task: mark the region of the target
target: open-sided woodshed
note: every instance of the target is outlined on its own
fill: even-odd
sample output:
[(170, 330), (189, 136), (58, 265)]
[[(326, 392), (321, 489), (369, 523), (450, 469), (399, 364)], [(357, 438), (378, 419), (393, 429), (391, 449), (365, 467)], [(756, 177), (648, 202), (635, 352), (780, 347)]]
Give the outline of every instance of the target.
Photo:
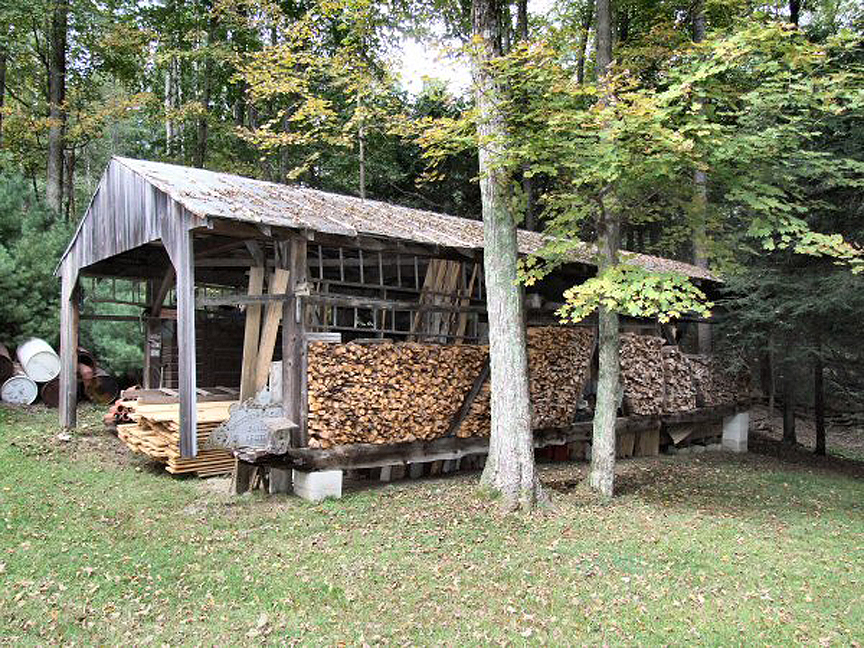
[[(309, 467), (379, 465), (429, 456), (482, 451), (488, 393), (482, 223), (379, 202), (162, 163), (113, 158), (57, 270), (62, 279), (60, 419), (63, 426), (75, 427), (75, 369), (80, 301), (83, 277), (123, 277), (146, 285), (141, 317), (145, 328), (144, 387), (175, 387), (179, 398), (179, 453), (187, 459), (198, 455), (197, 401), (200, 387), (237, 387), (243, 400), (268, 383), (272, 360), (281, 360), (281, 400), (285, 416), (297, 425), (288, 455), (295, 464)], [(538, 437), (557, 443), (578, 437), (589, 424), (577, 421), (590, 380), (594, 323), (554, 330), (561, 290), (594, 274), (591, 247), (527, 294), (532, 366), (532, 393)], [(656, 322), (625, 321), (624, 329), (656, 337), (635, 336), (625, 347), (625, 412), (632, 415), (621, 428), (659, 425), (660, 416), (700, 409), (694, 386), (667, 390), (664, 376), (694, 382), (693, 371), (673, 350), (662, 350), (664, 332)], [(704, 269), (667, 259), (632, 253), (630, 261), (650, 269), (680, 272), (709, 288), (714, 278)], [(519, 231), (520, 251), (529, 255), (544, 243), (540, 233)], [(723, 403), (734, 410), (734, 396)]]

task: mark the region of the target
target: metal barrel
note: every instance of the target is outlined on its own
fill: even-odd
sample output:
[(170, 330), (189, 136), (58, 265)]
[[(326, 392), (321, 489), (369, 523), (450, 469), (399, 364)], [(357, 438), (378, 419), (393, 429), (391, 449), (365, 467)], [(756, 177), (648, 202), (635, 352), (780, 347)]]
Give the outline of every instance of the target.
[(30, 378), (26, 374), (20, 366), (16, 364), (13, 370), (13, 375), (5, 381), (0, 388), (0, 399), (7, 403), (15, 405), (29, 405), (33, 403), (38, 396), (38, 388), (36, 383)]
[(53, 408), (59, 407), (60, 387), (59, 377), (41, 385), (40, 392), (41, 399), (46, 406)]
[(2, 384), (12, 376), (14, 372), (14, 362), (11, 355), (6, 346), (0, 343), (0, 384)]
[(47, 382), (58, 376), (60, 372), (60, 360), (58, 355), (46, 341), (38, 338), (32, 338), (17, 347), (16, 353), (18, 361), (29, 378), (36, 382)]
[(85, 379), (84, 384), (84, 391), (90, 401), (99, 404), (109, 404), (116, 398), (119, 392), (119, 386), (115, 378), (103, 369), (97, 368), (89, 379)]
[(77, 363), (80, 368), (80, 365), (85, 365), (94, 368), (97, 366), (97, 362), (95, 356), (88, 350), (80, 346), (79, 346), (77, 350)]

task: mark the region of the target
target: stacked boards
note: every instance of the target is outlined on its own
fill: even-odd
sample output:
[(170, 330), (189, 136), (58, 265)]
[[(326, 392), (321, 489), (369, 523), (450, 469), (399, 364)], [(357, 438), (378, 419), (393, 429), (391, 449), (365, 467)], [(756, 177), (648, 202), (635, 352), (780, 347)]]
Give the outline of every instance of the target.
[(229, 451), (222, 449), (210, 449), (206, 447), (212, 431), (229, 417), (229, 407), (236, 401), (218, 401), (197, 403), (197, 426), (198, 454), (195, 458), (181, 458), (179, 446), (180, 436), (179, 403), (143, 403), (138, 400), (121, 401), (122, 406), (135, 423), (117, 424), (117, 436), (131, 449), (165, 465), (168, 472), (174, 474), (195, 474), (201, 477), (227, 473), (233, 469), (234, 457)]
[[(472, 403), (466, 402), (484, 376), (488, 359), (488, 347), (475, 345), (444, 345), (409, 343), (347, 344), (313, 343), (309, 347), (308, 382), (308, 428), (311, 447), (325, 448), (352, 443), (394, 443), (435, 439), (454, 432), (458, 437), (488, 436), (490, 407), (488, 380), (482, 383)], [(528, 330), (529, 365), (535, 428), (565, 426), (571, 423), (579, 403), (590, 363), (594, 342), (593, 330), (583, 328), (539, 327)], [(470, 406), (463, 421), (454, 419), (465, 405)]]

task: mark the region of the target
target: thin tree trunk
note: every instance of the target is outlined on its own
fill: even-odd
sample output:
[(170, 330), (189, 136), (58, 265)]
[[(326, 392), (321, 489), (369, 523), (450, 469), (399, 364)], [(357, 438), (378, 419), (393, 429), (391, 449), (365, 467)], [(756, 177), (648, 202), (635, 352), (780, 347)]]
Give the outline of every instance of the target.
[(826, 455), (825, 401), (824, 403), (824, 363), (821, 352), (821, 345), (814, 362), (814, 407), (815, 429), (815, 447), (814, 454), (822, 456)]
[(784, 375), (783, 388), (784, 392), (783, 396), (784, 400), (783, 405), (783, 442), (789, 444), (793, 445), (797, 443), (795, 419), (796, 392), (794, 378), (792, 375), (791, 367), (787, 366), (784, 371)]
[[(598, 310), (598, 347), (599, 365), (597, 395), (594, 414), (591, 464), (588, 479), (589, 487), (610, 499), (614, 493), (614, 478), (616, 438), (615, 425), (620, 394), (620, 335), (618, 313), (601, 305)], [(617, 265), (620, 234), (620, 220), (614, 204), (610, 208), (605, 197), (599, 196), (596, 221), (597, 243), (597, 273), (600, 275)], [(597, 0), (596, 14), (597, 56), (597, 76), (602, 84), (607, 81), (612, 59), (610, 0)], [(608, 90), (602, 100), (605, 104), (608, 99)]]
[(518, 0), (517, 5), (517, 35), (519, 40), (527, 42), (529, 30), (528, 21), (527, 0)]
[(506, 125), (499, 104), (501, 91), (487, 66), (490, 61), (501, 55), (501, 19), (499, 0), (474, 0), (472, 4), (473, 36), (480, 41), (472, 63), (476, 102), (478, 110), (479, 169), (484, 232), (484, 261), (488, 309), (491, 379), (491, 432), (488, 459), (480, 481), (500, 495), (505, 509), (530, 509), (545, 499), (535, 468), (528, 377), (528, 368), (523, 293), (516, 287), (518, 254), (515, 220), (509, 209), (507, 178), (500, 165), (502, 140)]
[(7, 63), (8, 53), (5, 44), (0, 44), (0, 145), (2, 145), (3, 137), (3, 111), (5, 103), (6, 79)]
[(51, 7), (48, 92), (49, 109), (48, 152), (46, 168), (46, 204), (58, 215), (62, 215), (63, 199), (63, 171), (66, 117), (64, 104), (65, 96), (66, 56), (69, 0), (52, 0)]
[[(693, 250), (694, 264), (699, 267), (708, 269), (708, 257), (706, 248), (707, 230), (707, 213), (708, 199), (707, 184), (708, 180), (707, 175), (703, 170), (696, 169), (693, 174), (694, 195), (693, 200), (694, 216), (694, 231)], [(697, 0), (694, 7), (692, 28), (694, 42), (698, 43), (703, 41), (705, 37), (706, 27), (704, 7), (704, 0)], [(711, 325), (707, 323), (697, 323), (697, 338), (699, 354), (710, 354), (712, 350)]]
[(65, 175), (64, 188), (66, 196), (65, 203), (65, 209), (64, 213), (66, 221), (71, 221), (75, 214), (74, 185), (74, 174), (77, 161), (76, 151), (73, 145), (68, 152), (65, 159)]
[[(535, 201), (533, 179), (527, 175), (527, 165), (522, 167), (522, 178), (521, 180), (522, 190), (525, 197), (525, 215), (523, 227), (528, 230), (533, 231), (537, 229), (537, 220), (535, 214)], [(517, 22), (516, 31), (518, 40), (524, 42), (528, 42), (529, 27), (527, 5), (527, 0), (518, 0), (517, 5)]]
[(800, 0), (789, 0), (790, 18), (790, 22), (796, 26), (800, 25), (799, 24), (800, 18), (800, 12), (801, 4)]
[[(201, 168), (205, 166), (207, 152), (209, 124), (208, 119), (210, 107), (211, 91), (211, 78), (213, 74), (213, 58), (209, 50), (204, 63), (204, 79), (199, 81), (201, 88), (201, 101), (204, 111), (198, 118), (194, 166)], [(208, 50), (212, 44), (216, 27), (214, 14), (211, 12), (208, 22), (207, 44)]]
[(584, 83), (585, 73), (585, 66), (589, 41), (590, 30), (594, 15), (594, 0), (587, 0), (583, 7), (583, 11), (579, 35), (579, 41), (577, 65), (577, 81), (580, 85)]
[(359, 176), (359, 195), (361, 199), (365, 199), (366, 195), (366, 178), (365, 140), (364, 117), (362, 113), (363, 109), (362, 97), (358, 92), (357, 101), (357, 108), (359, 113), (360, 121), (358, 128), (358, 154)]

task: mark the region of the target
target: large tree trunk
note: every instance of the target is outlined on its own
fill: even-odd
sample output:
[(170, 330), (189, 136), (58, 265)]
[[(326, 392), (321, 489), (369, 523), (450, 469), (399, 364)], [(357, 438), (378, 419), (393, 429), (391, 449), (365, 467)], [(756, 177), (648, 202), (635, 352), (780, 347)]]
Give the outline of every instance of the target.
[(825, 404), (824, 399), (824, 366), (820, 348), (819, 352), (814, 361), (814, 407), (815, 429), (815, 455), (825, 456), (826, 452)]
[(61, 215), (63, 206), (63, 170), (66, 116), (64, 103), (65, 97), (66, 55), (69, 0), (52, 0), (51, 7), (48, 90), (49, 110), (48, 152), (46, 170), (46, 203), (57, 215)]
[[(591, 465), (588, 479), (589, 487), (610, 499), (614, 492), (615, 447), (615, 424), (621, 391), (620, 380), (620, 335), (618, 313), (603, 306), (598, 309), (599, 343), (599, 373), (593, 427)], [(617, 264), (620, 234), (620, 220), (614, 204), (610, 206), (605, 197), (599, 196), (596, 223), (597, 237), (597, 274), (602, 274)], [(597, 77), (602, 84), (608, 76), (612, 58), (612, 44), (610, 0), (597, 0), (596, 11), (597, 61)], [(607, 94), (602, 101), (606, 102), (609, 98)]]
[(479, 114), (478, 123), (480, 184), (484, 227), (484, 260), (488, 310), (491, 378), (491, 433), (488, 459), (480, 481), (501, 495), (503, 506), (508, 509), (530, 509), (545, 499), (535, 469), (529, 390), (523, 292), (516, 287), (518, 254), (515, 219), (509, 208), (507, 178), (500, 166), (502, 140), (506, 127), (504, 116), (499, 106), (500, 90), (488, 67), (489, 61), (501, 55), (500, 5), (498, 0), (474, 0), (472, 6), (473, 35), (480, 42), (472, 62), (476, 102)]

